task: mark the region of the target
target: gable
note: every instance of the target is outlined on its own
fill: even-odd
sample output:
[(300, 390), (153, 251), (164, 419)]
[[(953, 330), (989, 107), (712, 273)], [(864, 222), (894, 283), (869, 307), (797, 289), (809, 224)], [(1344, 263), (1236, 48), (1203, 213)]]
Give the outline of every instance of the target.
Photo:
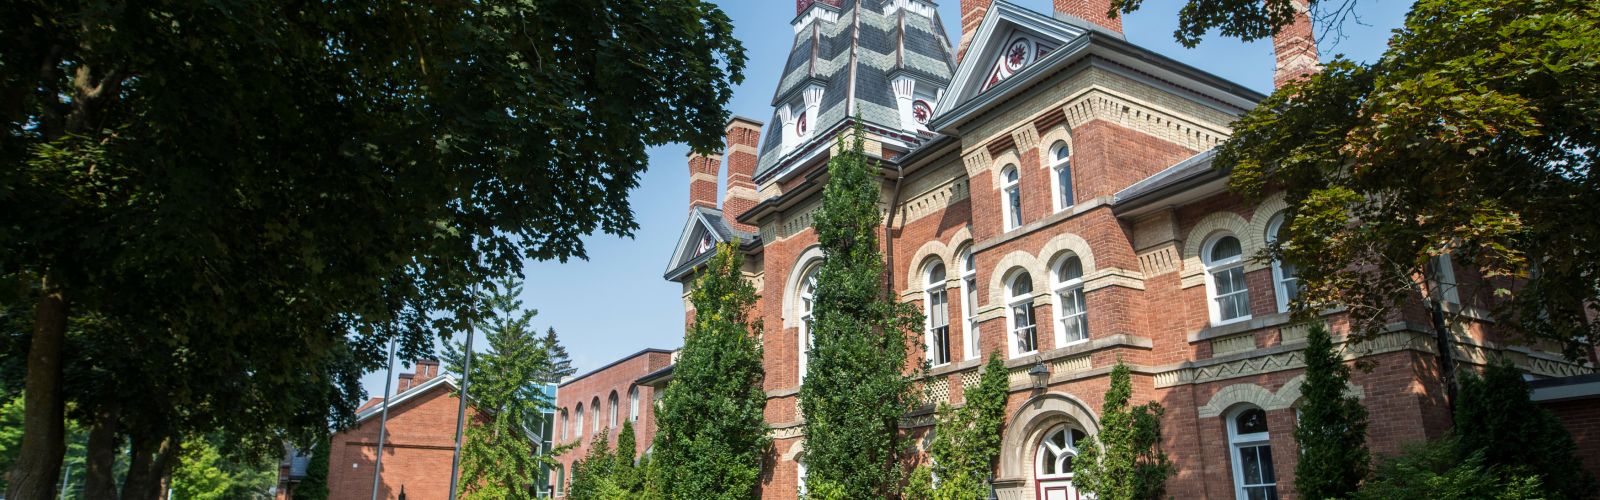
[(1015, 5), (1002, 0), (994, 3), (982, 22), (966, 55), (960, 62), (947, 92), (940, 98), (934, 115), (943, 114), (972, 99), (978, 97), (999, 83), (1030, 70), (1039, 61), (1065, 44), (1087, 33), (1087, 29)]
[(729, 241), (731, 233), (723, 221), (721, 211), (702, 207), (695, 207), (691, 211), (666, 269), (667, 279), (673, 279), (677, 271), (694, 267), (709, 258), (717, 244)]

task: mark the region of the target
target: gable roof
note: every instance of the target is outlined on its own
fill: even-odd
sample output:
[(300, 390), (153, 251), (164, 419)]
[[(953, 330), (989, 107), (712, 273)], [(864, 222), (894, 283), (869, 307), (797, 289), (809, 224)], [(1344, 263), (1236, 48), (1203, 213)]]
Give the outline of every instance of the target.
[(438, 387), (443, 386), (449, 389), (458, 389), (459, 385), (453, 375), (447, 374), (442, 374), (433, 377), (421, 384), (414, 386), (391, 397), (392, 401), (385, 401), (381, 398), (374, 398), (379, 401), (357, 412), (356, 421), (357, 425), (370, 418), (380, 415), (385, 406), (393, 405), (397, 406), (405, 402), (416, 398), (423, 394), (427, 393)]
[(714, 252), (701, 247), (701, 243), (708, 239), (714, 245), (736, 240), (749, 241), (757, 234), (740, 231), (730, 226), (725, 219), (721, 210), (695, 205), (691, 210), (668, 264), (664, 276), (668, 280), (677, 281), (708, 261)]
[[(935, 109), (935, 116), (942, 116), (959, 104), (995, 88), (985, 88), (991, 70), (1000, 58), (1004, 49), (1019, 33), (1053, 43), (1055, 50), (1062, 50), (1066, 44), (1088, 33), (1091, 29), (1066, 20), (1053, 18), (1003, 0), (997, 0), (989, 9), (974, 36), (974, 41), (957, 67), (948, 89), (940, 99)], [(1036, 60), (1017, 71), (1012, 77), (1039, 70), (1045, 65)]]

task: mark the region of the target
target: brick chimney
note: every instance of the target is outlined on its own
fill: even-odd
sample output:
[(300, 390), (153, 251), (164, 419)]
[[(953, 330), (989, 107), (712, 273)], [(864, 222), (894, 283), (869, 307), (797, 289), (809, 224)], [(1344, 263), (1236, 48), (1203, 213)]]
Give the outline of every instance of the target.
[(401, 373), (398, 378), (396, 393), (401, 393), (416, 385), (414, 379), (414, 374), (410, 373)]
[(958, 50), (958, 61), (963, 57), (992, 3), (992, 0), (960, 0), (961, 23), (962, 29)]
[(720, 155), (703, 155), (691, 152), (688, 157), (688, 161), (690, 176), (690, 207), (700, 206), (715, 209), (717, 205), (718, 176), (722, 160)]
[(1107, 15), (1111, 8), (1111, 0), (1053, 0), (1054, 10), (1056, 12), (1076, 17), (1095, 24), (1116, 33), (1123, 33), (1121, 16), (1113, 18)]
[(1274, 88), (1279, 88), (1291, 82), (1302, 79), (1321, 70), (1320, 63), (1307, 2), (1303, 0), (1295, 0), (1291, 2), (1295, 10), (1293, 21), (1288, 25), (1281, 28), (1273, 37), (1273, 45), (1275, 57)]
[(728, 173), (728, 182), (723, 202), (724, 220), (733, 228), (747, 232), (755, 232), (756, 228), (736, 221), (737, 217), (747, 212), (757, 204), (758, 196), (753, 178), (757, 162), (757, 146), (761, 132), (762, 123), (747, 118), (735, 116), (726, 125), (726, 154)]
[(440, 361), (435, 359), (418, 360), (415, 364), (415, 384), (419, 385), (439, 375)]

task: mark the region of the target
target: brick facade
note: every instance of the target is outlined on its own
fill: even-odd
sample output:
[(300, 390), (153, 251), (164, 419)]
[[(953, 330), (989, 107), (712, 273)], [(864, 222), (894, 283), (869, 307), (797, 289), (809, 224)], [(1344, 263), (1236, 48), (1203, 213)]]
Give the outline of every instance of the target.
[[(1094, 33), (1083, 54), (1043, 69), (1017, 71), (1030, 83), (987, 93), (968, 90), (961, 74), (981, 74), (994, 62), (968, 58), (942, 98), (984, 101), (982, 106), (939, 106), (948, 116), (928, 123), (944, 140), (922, 135), (916, 144), (890, 133), (872, 133), (865, 150), (886, 161), (883, 195), (891, 285), (902, 300), (922, 307), (927, 287), (923, 272), (933, 261), (945, 265), (951, 363), (933, 367), (926, 382), (932, 402), (962, 403), (963, 385), (976, 382), (985, 357), (997, 352), (1011, 369), (1007, 424), (995, 485), (1000, 499), (1039, 499), (1042, 490), (1033, 458), (1047, 432), (1064, 425), (1095, 435), (1109, 371), (1119, 358), (1133, 369), (1134, 401), (1156, 400), (1165, 407), (1163, 446), (1179, 467), (1167, 490), (1178, 498), (1228, 498), (1236, 496), (1235, 446), (1226, 426), (1246, 408), (1264, 411), (1279, 497), (1294, 499), (1293, 406), (1299, 398), (1306, 324), (1292, 324), (1279, 301), (1280, 273), (1271, 263), (1252, 258), (1267, 244), (1269, 222), (1287, 207), (1280, 194), (1251, 202), (1226, 192), (1225, 179), (1211, 171), (1207, 151), (1226, 138), (1232, 121), (1262, 97), (1175, 63), (1119, 60), (1126, 42)], [(760, 489), (764, 499), (794, 499), (800, 493), (803, 437), (797, 398), (801, 382), (804, 278), (821, 257), (811, 223), (821, 195), (813, 180), (827, 159), (795, 154), (753, 177), (760, 195), (753, 206), (738, 205), (738, 223), (759, 228), (759, 246), (747, 247), (747, 274), (762, 294), (755, 311), (764, 325), (766, 419), (773, 428), (774, 451)], [(1378, 454), (1396, 453), (1404, 443), (1440, 437), (1450, 426), (1430, 320), (1421, 307), (1408, 307), (1381, 336), (1340, 346), (1347, 360), (1371, 361), (1373, 370), (1355, 370), (1350, 385), (1371, 413), (1368, 441)], [(1583, 370), (1546, 351), (1512, 344), (1483, 319), (1493, 297), (1465, 292), (1450, 306), (1456, 360), (1468, 368), (1496, 358), (1510, 359), (1537, 377), (1559, 377)], [(1211, 272), (1201, 254), (1207, 243), (1225, 235), (1239, 239), (1249, 315), (1233, 322), (1214, 319)], [(1068, 255), (1080, 258), (1088, 339), (1066, 343), (1054, 270)], [(1315, 44), (1305, 18), (1279, 36), (1278, 74), (1292, 78), (1315, 69)], [(1015, 353), (1009, 285), (1024, 273), (1031, 281), (1038, 351)], [(962, 0), (962, 54), (986, 42), (972, 39), (987, 16), (1026, 17), (1007, 28), (1062, 20), (1017, 13), (1014, 5)], [(1105, 16), (1109, 1), (1056, 0), (1054, 8), (1120, 34), (1122, 21)], [(1057, 142), (1068, 145), (1072, 206), (1060, 207), (1050, 154)], [(1009, 167), (1018, 169), (1022, 224), (1008, 230), (1000, 174)], [(932, 416), (925, 411), (912, 415), (906, 430), (911, 442), (923, 442)], [(1343, 313), (1334, 310), (1321, 316), (1340, 343), (1349, 327)], [(963, 278), (961, 256), (970, 250), (976, 265), (973, 285)], [(1589, 422), (1588, 410), (1561, 410), (1572, 422)], [(1026, 375), (1037, 364), (1049, 372), (1041, 384)], [(975, 332), (980, 353), (969, 358), (965, 345)], [(921, 357), (927, 335), (918, 333), (912, 353)], [(1457, 265), (1456, 276), (1464, 283), (1477, 278)], [(976, 318), (976, 333), (964, 320)], [(974, 308), (963, 297), (975, 294)]]
[[(407, 498), (446, 498), (449, 494), (449, 482), (454, 450), (454, 431), (457, 419), (459, 399), (453, 396), (454, 379), (438, 379), (438, 361), (418, 362), (416, 374), (401, 374), (401, 390), (398, 386), (388, 416), (378, 498), (396, 499), (403, 488)], [(355, 426), (333, 435), (330, 442), (328, 482), (330, 500), (355, 500), (371, 498), (378, 440), (380, 418), (374, 411), (369, 417), (365, 412)], [(470, 422), (482, 422), (483, 417), (469, 406), (467, 414)], [(364, 408), (374, 408), (381, 398), (374, 398)]]
[[(626, 419), (632, 417), (636, 438), (635, 456), (642, 455), (652, 448), (656, 428), (654, 418), (656, 392), (651, 386), (635, 383), (642, 378), (670, 366), (675, 352), (661, 349), (646, 349), (607, 365), (563, 382), (556, 390), (556, 418), (553, 441), (556, 447), (572, 444), (573, 448), (556, 457), (560, 467), (552, 476), (563, 484), (556, 489), (557, 496), (564, 496), (572, 477), (573, 464), (587, 454), (600, 430), (608, 430), (608, 446), (615, 447), (619, 430)], [(632, 412), (633, 407), (630, 393), (637, 389), (637, 413)], [(611, 417), (614, 411), (616, 417), (614, 426)], [(579, 426), (580, 407), (583, 424)]]

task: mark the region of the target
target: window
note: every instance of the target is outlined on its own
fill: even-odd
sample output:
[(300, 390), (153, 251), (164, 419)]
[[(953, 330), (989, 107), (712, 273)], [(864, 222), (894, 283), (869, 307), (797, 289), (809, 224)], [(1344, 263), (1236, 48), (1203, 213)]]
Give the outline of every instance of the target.
[(1028, 273), (1023, 272), (1014, 277), (1010, 282), (1008, 298), (1007, 302), (1010, 310), (1008, 317), (1010, 328), (1011, 357), (1016, 357), (1037, 352), (1038, 348), (1035, 320), (1035, 315), (1033, 309), (1033, 290), (1031, 278)]
[(1434, 294), (1439, 297), (1441, 301), (1454, 304), (1460, 304), (1458, 283), (1454, 275), (1452, 260), (1450, 254), (1446, 253), (1429, 258), (1427, 271), (1430, 294)]
[(599, 397), (595, 396), (591, 402), (591, 413), (593, 416), (593, 427), (596, 432), (600, 431), (602, 428), (601, 410)]
[(950, 362), (948, 297), (945, 284), (946, 268), (942, 262), (935, 261), (928, 265), (925, 272), (924, 304), (926, 320), (926, 355), (929, 362), (936, 366), (946, 364)]
[[(1298, 294), (1298, 281), (1297, 270), (1293, 264), (1274, 259), (1272, 265), (1275, 292), (1279, 312), (1287, 312), (1290, 305)], [(1269, 245), (1277, 242), (1284, 220), (1283, 214), (1279, 213), (1270, 219), (1267, 227), (1266, 240)]]
[(639, 389), (637, 386), (633, 386), (629, 392), (629, 411), (628, 415), (629, 421), (637, 421), (639, 417)]
[[(1065, 486), (1069, 489), (1072, 476), (1072, 461), (1078, 453), (1077, 443), (1088, 437), (1082, 430), (1063, 424), (1050, 430), (1039, 444), (1036, 455), (1035, 477), (1041, 487), (1050, 490)], [(1076, 495), (1066, 494), (1062, 498), (1076, 498)], [(1056, 497), (1047, 495), (1050, 499)]]
[(567, 410), (563, 408), (561, 411), (560, 420), (560, 438), (564, 441), (570, 438), (570, 430), (571, 432)]
[(609, 424), (610, 428), (615, 428), (618, 424), (618, 396), (616, 392), (612, 391), (608, 399), (607, 403), (609, 407)]
[(1065, 141), (1058, 141), (1051, 146), (1049, 153), (1050, 164), (1053, 174), (1052, 188), (1055, 193), (1055, 211), (1059, 212), (1068, 209), (1074, 205), (1074, 198), (1070, 162), (1070, 150)]
[(1229, 234), (1215, 238), (1205, 248), (1204, 253), (1208, 283), (1208, 292), (1211, 298), (1210, 305), (1212, 324), (1224, 324), (1250, 319), (1249, 296), (1244, 274), (1244, 262), (1242, 256), (1242, 247), (1239, 239)]
[(798, 373), (799, 381), (803, 382), (805, 376), (807, 372), (807, 359), (809, 350), (812, 345), (812, 337), (813, 311), (819, 266), (813, 265), (803, 276), (800, 286), (799, 296), (800, 320), (799, 324)]
[(806, 467), (801, 459), (797, 456), (796, 461), (797, 480), (796, 483), (798, 492), (800, 497), (805, 498), (807, 491), (807, 487), (806, 483), (807, 473)]
[(581, 440), (583, 436), (584, 412), (582, 403), (579, 403), (575, 409), (575, 419), (574, 438)]
[(978, 320), (977, 282), (975, 261), (970, 246), (960, 252), (963, 303), (962, 308), (964, 316), (965, 354), (965, 359), (977, 359), (980, 355), (980, 336)]
[(1005, 220), (1005, 230), (1011, 230), (1022, 226), (1020, 189), (1019, 182), (1019, 170), (1013, 165), (1008, 165), (1001, 170), (1003, 206), (1003, 216)]
[(1083, 270), (1080, 258), (1074, 254), (1060, 260), (1054, 271), (1053, 291), (1056, 295), (1054, 315), (1057, 319), (1056, 335), (1059, 346), (1088, 340), (1088, 325), (1083, 283)]
[(556, 470), (556, 479), (554, 487), (554, 496), (564, 496), (565, 490), (564, 486), (565, 484), (565, 464), (558, 464)]
[(1275, 473), (1273, 467), (1271, 446), (1269, 440), (1267, 419), (1264, 411), (1255, 407), (1246, 407), (1232, 413), (1227, 423), (1236, 492), (1236, 498), (1243, 500), (1277, 500)]

